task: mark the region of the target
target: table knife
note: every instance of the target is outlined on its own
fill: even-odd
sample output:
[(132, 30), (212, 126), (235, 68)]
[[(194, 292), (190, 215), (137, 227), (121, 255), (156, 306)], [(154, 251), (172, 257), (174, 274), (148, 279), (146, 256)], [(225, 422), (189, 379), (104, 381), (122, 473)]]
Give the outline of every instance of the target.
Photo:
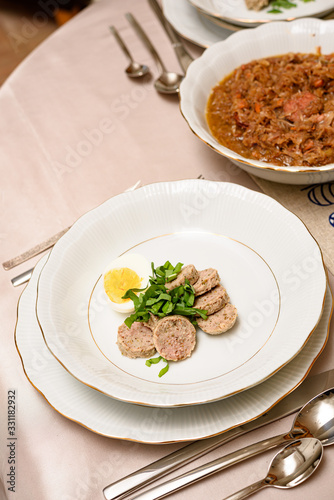
[(193, 61), (193, 57), (189, 53), (184, 46), (182, 40), (178, 34), (170, 24), (165, 17), (161, 8), (157, 0), (148, 0), (149, 4), (154, 11), (158, 18), (171, 41), (174, 50), (182, 70), (183, 70), (185, 74), (189, 66)]
[(103, 491), (106, 500), (120, 500), (144, 487), (169, 473), (215, 449), (221, 445), (241, 435), (256, 429), (298, 411), (301, 407), (318, 394), (334, 386), (334, 369), (307, 378), (292, 392), (278, 403), (266, 413), (258, 418), (252, 421), (213, 437), (206, 439), (194, 442), (170, 454), (107, 486)]

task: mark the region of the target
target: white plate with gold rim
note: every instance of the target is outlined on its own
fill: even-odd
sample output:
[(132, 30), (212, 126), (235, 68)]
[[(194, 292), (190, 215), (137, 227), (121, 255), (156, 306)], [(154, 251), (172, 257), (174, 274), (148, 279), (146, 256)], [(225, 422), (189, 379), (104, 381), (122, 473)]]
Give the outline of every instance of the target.
[[(268, 196), (234, 184), (200, 180), (186, 180), (153, 184), (116, 196), (80, 218), (52, 250), (39, 279), (37, 303), (37, 315), (46, 343), (54, 355), (69, 372), (85, 384), (119, 400), (151, 406), (168, 407), (206, 403), (230, 396), (262, 382), (279, 370), (303, 348), (321, 316), (326, 290), (326, 274), (319, 246), (299, 219)], [(117, 256), (134, 250), (159, 266), (168, 259), (174, 262), (193, 263), (199, 269), (214, 267), (218, 269), (222, 281), (239, 313), (236, 325), (224, 335), (210, 336), (198, 331), (196, 348), (190, 359), (171, 364), (168, 374), (158, 378), (159, 364), (148, 368), (143, 359), (130, 359), (122, 356), (116, 344), (118, 327), (126, 316), (109, 310), (109, 304), (103, 301), (96, 284), (107, 264)]]
[(272, 10), (270, 5), (258, 11), (248, 9), (244, 0), (189, 0), (190, 3), (201, 11), (212, 16), (216, 17), (241, 26), (249, 27), (273, 21), (289, 21), (300, 18), (307, 17), (320, 17), (324, 16), (333, 10), (333, 4), (332, 0), (316, 0), (306, 2), (302, 0), (294, 0), (295, 6), (288, 9), (282, 7), (280, 12), (275, 13), (269, 12)]
[(219, 41), (227, 38), (233, 31), (219, 26), (206, 17), (201, 15), (195, 7), (186, 0), (162, 0), (162, 5), (164, 14), (167, 20), (182, 37), (201, 47), (206, 48)]
[(81, 383), (69, 374), (52, 355), (45, 344), (35, 313), (38, 276), (47, 257), (43, 257), (36, 267), (29, 283), (20, 297), (15, 335), (16, 346), (19, 353), (26, 376), (30, 382), (56, 411), (65, 417), (80, 424), (96, 433), (109, 437), (155, 444), (186, 441), (209, 437), (245, 423), (261, 415), (294, 389), (305, 377), (326, 344), (332, 309), (332, 295), (328, 287), (322, 316), (314, 332), (300, 353), (289, 363), (265, 382), (224, 400), (204, 405), (170, 409), (163, 409), (127, 404), (106, 396)]

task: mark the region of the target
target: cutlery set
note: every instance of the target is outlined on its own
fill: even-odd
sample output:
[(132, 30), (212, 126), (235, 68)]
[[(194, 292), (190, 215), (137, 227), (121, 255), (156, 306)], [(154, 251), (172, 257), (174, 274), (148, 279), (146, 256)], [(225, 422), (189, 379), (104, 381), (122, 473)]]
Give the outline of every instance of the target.
[[(162, 94), (178, 94), (180, 84), (183, 79), (183, 75), (173, 72), (167, 70), (158, 52), (145, 32), (135, 17), (129, 12), (124, 15), (140, 39), (152, 56), (160, 73), (159, 77), (155, 80), (154, 85), (155, 89)], [(157, 0), (149, 0), (149, 4), (157, 16), (167, 34), (171, 42), (176, 55), (182, 69), (185, 74), (189, 65), (193, 61), (192, 57), (184, 46), (179, 36), (165, 18), (161, 8)], [(149, 73), (149, 69), (146, 65), (135, 62), (124, 41), (114, 26), (111, 26), (110, 29), (116, 40), (126, 56), (130, 60), (130, 64), (125, 71), (129, 77), (141, 77)]]
[[(289, 449), (299, 442), (312, 437), (317, 456), (323, 446), (334, 444), (334, 387), (320, 393), (304, 405), (294, 419), (291, 429), (288, 433), (269, 438), (231, 453), (156, 486), (133, 498), (144, 500), (157, 500), (211, 475), (221, 471), (248, 458), (255, 456), (267, 450), (281, 445), (285, 442), (289, 443), (284, 449)], [(210, 439), (193, 443), (161, 459), (106, 487), (103, 492), (106, 500), (121, 499), (186, 464), (215, 449), (225, 443), (245, 433), (272, 422), (289, 414), (296, 410), (300, 403), (326, 385), (332, 385), (334, 378), (334, 370), (309, 378), (296, 390), (263, 416), (249, 423)], [(240, 497), (230, 497), (235, 499)]]
[(131, 13), (127, 13), (125, 16), (137, 34), (140, 39), (144, 44), (147, 48), (153, 57), (160, 72), (160, 76), (155, 80), (154, 85), (155, 89), (159, 92), (166, 94), (173, 94), (178, 93), (180, 84), (183, 78), (183, 76), (173, 72), (168, 71), (165, 66), (159, 54), (148, 37), (145, 32), (136, 19)]

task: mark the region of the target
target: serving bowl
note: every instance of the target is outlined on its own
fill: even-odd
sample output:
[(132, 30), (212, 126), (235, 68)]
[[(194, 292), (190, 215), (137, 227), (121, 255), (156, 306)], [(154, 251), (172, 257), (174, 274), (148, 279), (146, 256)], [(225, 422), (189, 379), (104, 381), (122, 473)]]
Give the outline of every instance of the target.
[(187, 73), (180, 87), (180, 111), (194, 134), (216, 152), (228, 158), (234, 163), (247, 172), (264, 179), (276, 182), (291, 184), (300, 184), (304, 185), (328, 182), (334, 180), (334, 164), (313, 167), (303, 166), (279, 166), (269, 163), (246, 158), (219, 143), (210, 132), (206, 119), (205, 112), (208, 98), (213, 87), (236, 68), (255, 59), (291, 53), (315, 53), (320, 47), (322, 54), (328, 54), (334, 52), (334, 21), (326, 21), (310, 18), (305, 18), (294, 21), (288, 22), (273, 22), (255, 28), (244, 30), (234, 33), (227, 39), (216, 43), (204, 51), (202, 55), (189, 66)]

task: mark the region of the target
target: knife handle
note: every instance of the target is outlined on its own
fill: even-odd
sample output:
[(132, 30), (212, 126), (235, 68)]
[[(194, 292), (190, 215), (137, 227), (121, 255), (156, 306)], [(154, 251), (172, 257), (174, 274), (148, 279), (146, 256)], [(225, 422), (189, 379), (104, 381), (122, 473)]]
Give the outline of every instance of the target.
[(288, 434), (282, 434), (264, 440), (236, 451), (203, 465), (152, 488), (132, 498), (132, 500), (157, 500), (163, 498), (171, 493), (179, 490), (204, 478), (223, 470), (248, 458), (250, 458), (270, 449), (296, 439)]
[(247, 432), (247, 427), (240, 426), (208, 439), (196, 441), (156, 461), (121, 479), (111, 484), (102, 490), (106, 500), (120, 500), (137, 491), (141, 488), (151, 483), (155, 480), (164, 476), (169, 473), (215, 449), (221, 445)]

